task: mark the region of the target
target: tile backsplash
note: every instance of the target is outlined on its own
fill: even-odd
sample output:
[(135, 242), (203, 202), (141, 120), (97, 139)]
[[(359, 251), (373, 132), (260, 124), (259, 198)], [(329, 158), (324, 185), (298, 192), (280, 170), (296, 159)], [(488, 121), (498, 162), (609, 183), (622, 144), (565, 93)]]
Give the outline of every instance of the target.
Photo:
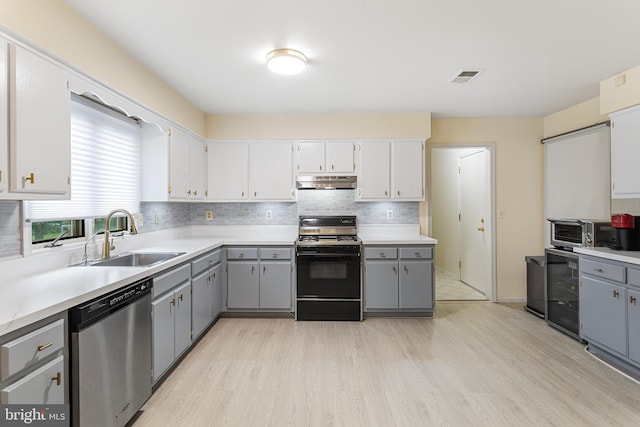
[[(299, 191), (297, 202), (251, 203), (195, 203), (173, 202), (142, 202), (141, 209), (144, 224), (138, 229), (142, 233), (192, 225), (297, 225), (298, 215), (357, 215), (359, 224), (419, 224), (419, 202), (355, 202), (355, 190)], [(20, 201), (2, 201), (0, 205), (0, 257), (20, 255)], [(213, 215), (210, 220), (206, 219), (208, 210)], [(387, 217), (391, 213), (392, 219)]]
[(20, 202), (14, 201), (4, 201), (0, 203), (0, 257), (12, 256), (20, 254), (21, 239), (20, 206)]

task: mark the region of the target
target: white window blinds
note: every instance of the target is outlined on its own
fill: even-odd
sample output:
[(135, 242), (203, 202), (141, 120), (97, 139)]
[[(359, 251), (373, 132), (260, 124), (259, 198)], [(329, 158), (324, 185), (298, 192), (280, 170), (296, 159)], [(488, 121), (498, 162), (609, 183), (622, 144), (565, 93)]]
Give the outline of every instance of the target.
[(79, 96), (73, 96), (71, 115), (71, 200), (47, 201), (33, 201), (26, 204), (26, 213), (28, 218), (38, 221), (77, 218), (103, 217), (116, 208), (123, 208), (133, 213), (140, 212), (140, 127), (135, 121), (105, 107)]

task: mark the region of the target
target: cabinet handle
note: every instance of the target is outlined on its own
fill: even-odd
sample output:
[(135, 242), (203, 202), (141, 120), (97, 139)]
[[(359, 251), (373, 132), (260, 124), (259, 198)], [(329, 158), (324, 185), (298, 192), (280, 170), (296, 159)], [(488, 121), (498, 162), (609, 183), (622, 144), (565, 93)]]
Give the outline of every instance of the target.
[(386, 196), (388, 196), (388, 192), (386, 189), (384, 192), (385, 197)]
[(61, 385), (62, 380), (61, 376), (61, 372), (57, 372), (57, 374), (56, 376), (51, 378), (51, 382), (56, 381), (56, 385), (59, 386)]
[(332, 163), (331, 168), (333, 170), (334, 170), (334, 166)]
[(176, 301), (174, 297), (170, 302), (170, 305), (174, 305), (175, 307)]
[(177, 298), (181, 301), (183, 301), (183, 294), (180, 294), (181, 295)]
[(255, 268), (256, 267), (252, 266), (251, 273), (253, 276), (255, 269)]
[(39, 345), (37, 348), (38, 352), (40, 352), (48, 348), (53, 346), (53, 343), (50, 342), (50, 343), (43, 345)]
[(632, 296), (629, 296), (629, 301), (631, 304), (635, 304), (636, 302), (636, 298)]
[(272, 258), (277, 259), (278, 258), (278, 254), (276, 253), (275, 252), (272, 256)]
[(263, 266), (263, 276), (266, 272), (266, 266)]
[(194, 190), (193, 193), (194, 196), (197, 196), (198, 192), (197, 194), (197, 190)]
[(613, 292), (613, 296), (614, 298), (618, 298), (619, 296), (619, 292), (615, 290)]
[(241, 192), (241, 196), (244, 197), (245, 193), (243, 192), (245, 191)]
[(421, 253), (419, 252), (415, 252), (414, 254), (416, 258), (421, 258)]
[(400, 196), (400, 192), (401, 191), (397, 190), (397, 196)]
[(391, 267), (393, 268), (394, 273), (397, 273), (396, 266)]
[(595, 268), (594, 270), (599, 273), (603, 273), (603, 269), (601, 268)]
[(23, 177), (23, 185), (28, 181), (32, 184), (36, 183), (35, 182), (35, 175), (32, 171), (28, 177)]
[(189, 195), (193, 194), (192, 193), (191, 190), (188, 190), (187, 193)]
[(254, 197), (257, 197), (257, 192), (254, 192)]
[(213, 276), (214, 280), (216, 278), (216, 274), (214, 271)]
[(384, 252), (380, 252), (379, 255), (381, 258), (386, 258), (386, 256)]
[(319, 168), (320, 171), (322, 171), (322, 165), (320, 165)]
[(406, 265), (404, 266), (404, 270), (407, 274), (408, 273), (408, 269)]
[(244, 258), (245, 254), (244, 253), (240, 253), (239, 256), (239, 258)]

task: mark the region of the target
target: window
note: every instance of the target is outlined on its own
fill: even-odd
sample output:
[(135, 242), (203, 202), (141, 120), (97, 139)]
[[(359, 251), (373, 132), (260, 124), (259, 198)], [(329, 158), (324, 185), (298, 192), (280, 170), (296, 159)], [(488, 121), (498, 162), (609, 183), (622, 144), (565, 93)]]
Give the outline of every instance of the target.
[[(123, 208), (133, 213), (140, 212), (140, 127), (137, 121), (82, 96), (72, 95), (71, 124), (71, 200), (39, 201), (25, 202), (25, 216), (32, 221), (32, 243), (40, 243), (54, 240), (63, 230), (68, 232), (63, 238), (74, 238), (86, 236), (90, 231), (104, 229), (105, 215), (115, 208)], [(116, 231), (128, 229), (126, 218), (113, 217), (110, 230)]]

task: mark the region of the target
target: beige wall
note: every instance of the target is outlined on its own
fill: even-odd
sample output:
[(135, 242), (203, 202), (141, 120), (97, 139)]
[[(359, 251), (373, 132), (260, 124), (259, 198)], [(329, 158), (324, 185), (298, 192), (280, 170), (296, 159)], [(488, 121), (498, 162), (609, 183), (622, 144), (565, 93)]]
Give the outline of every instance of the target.
[[(496, 151), (495, 169), (496, 185), (496, 212), (504, 215), (497, 214), (496, 225), (496, 277), (497, 283), (496, 296), (497, 300), (521, 300), (526, 298), (526, 265), (523, 257), (530, 255), (542, 255), (544, 247), (543, 232), (543, 147), (540, 141), (543, 134), (543, 118), (507, 118), (503, 119), (432, 119), (432, 136), (429, 143), (439, 144), (456, 143), (495, 143)], [(421, 211), (426, 213), (427, 207), (423, 206)]]
[(160, 114), (204, 137), (206, 115), (138, 61), (114, 43), (83, 18), (72, 10), (61, 0), (0, 0), (0, 24), (38, 47), (46, 50), (59, 59), (75, 67)]
[(416, 113), (361, 113), (339, 114), (274, 114), (252, 115), (207, 115), (206, 137), (210, 139), (229, 140), (274, 139), (328, 139), (351, 138), (357, 139), (376, 138), (417, 138), (425, 140), (431, 136), (431, 114), (426, 111)]
[(607, 115), (600, 113), (600, 98), (595, 98), (590, 100), (552, 114), (544, 118), (544, 138), (554, 136), (606, 121), (609, 119)]
[(600, 111), (603, 113), (609, 113), (640, 104), (640, 66), (638, 66), (619, 74), (611, 77), (600, 82)]

